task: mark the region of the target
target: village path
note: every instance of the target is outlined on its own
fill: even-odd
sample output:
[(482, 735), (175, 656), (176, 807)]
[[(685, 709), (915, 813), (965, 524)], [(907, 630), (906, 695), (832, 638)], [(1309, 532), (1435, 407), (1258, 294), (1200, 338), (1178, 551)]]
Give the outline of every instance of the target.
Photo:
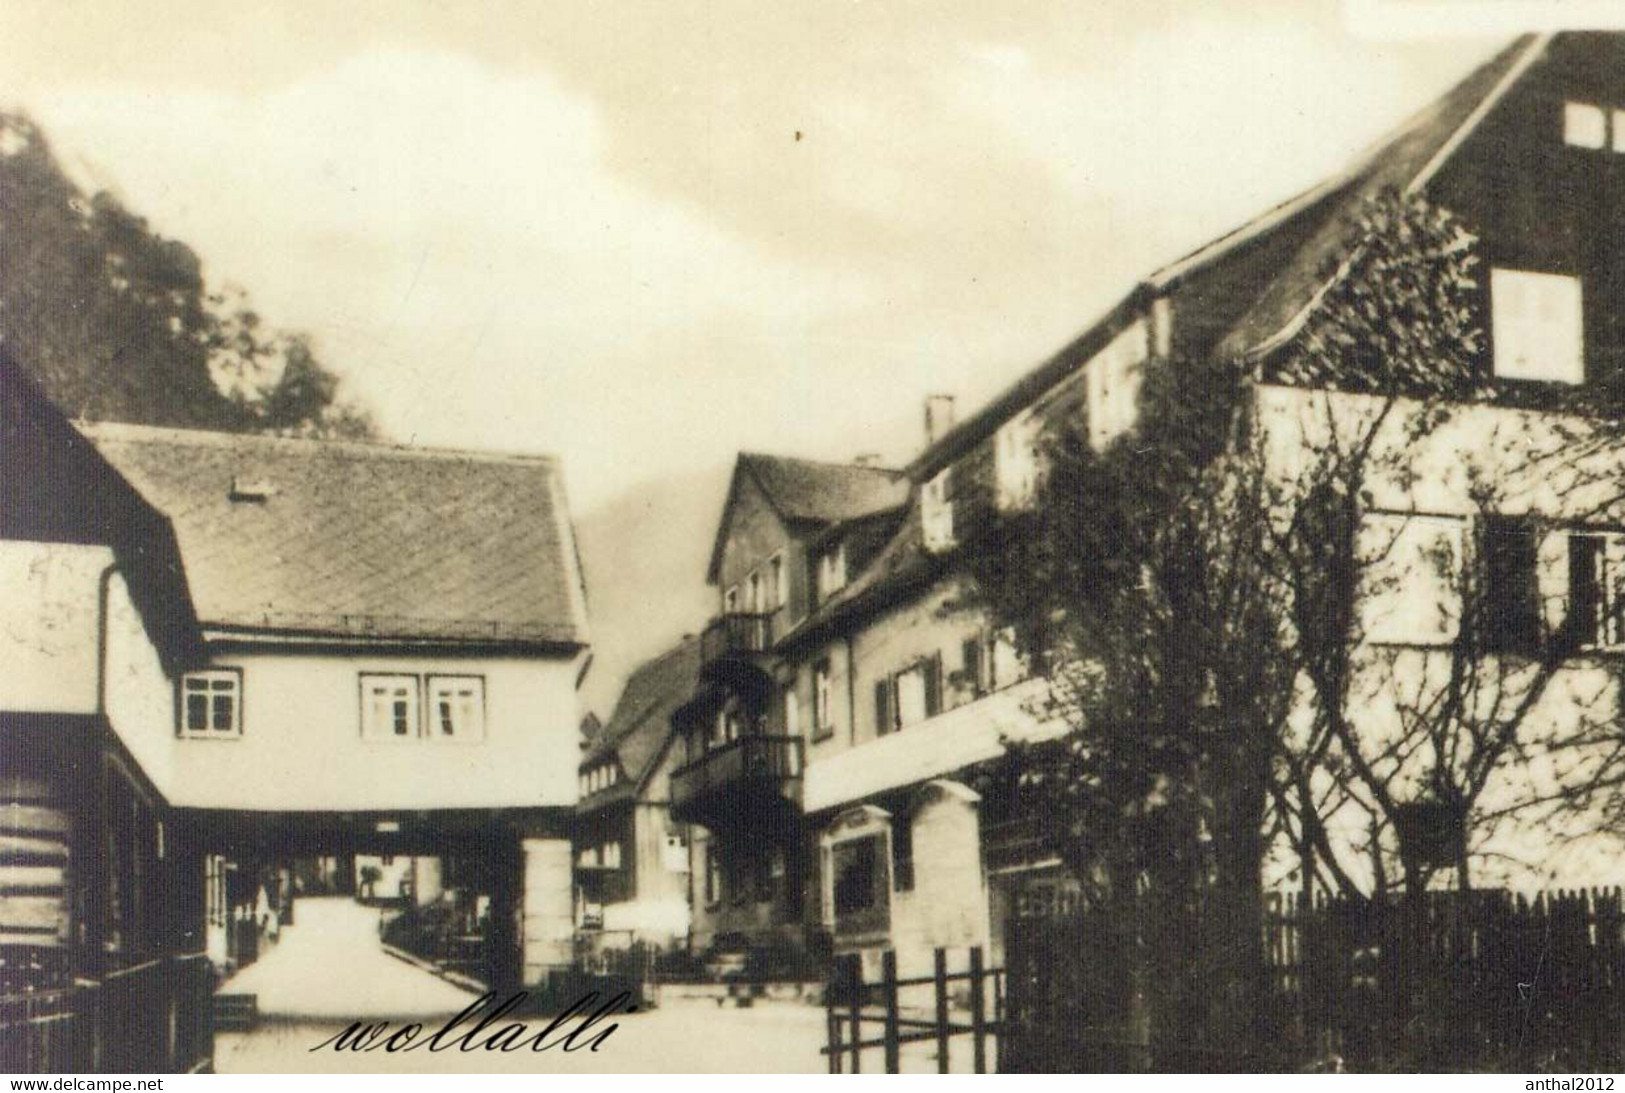
[(283, 928), (280, 941), (268, 949), (261, 958), (220, 985), (219, 992), (257, 994), (259, 1014), (275, 1018), (360, 1018), (419, 1017), (458, 1013), (477, 996), (385, 952), (379, 938), (380, 911), (345, 897), (299, 898), (295, 910), (295, 924)]
[[(215, 1068), (219, 1073), (472, 1073), (592, 1073), (823, 1072), (824, 1010), (814, 1006), (783, 1004), (744, 1009), (724, 1008), (707, 999), (683, 999), (646, 1013), (616, 1016), (619, 1028), (596, 1050), (497, 1053), (482, 1051), (336, 1053), (331, 1048), (311, 1051), (355, 1021), (420, 1022), (431, 1030), (468, 1006), (475, 996), (383, 951), (378, 936), (379, 912), (346, 898), (300, 898), (293, 927), (284, 928), (280, 942), (255, 963), (220, 985), (220, 991), (258, 994), (260, 1020), (252, 1032), (216, 1034)], [(547, 1019), (529, 1018), (539, 1032)]]

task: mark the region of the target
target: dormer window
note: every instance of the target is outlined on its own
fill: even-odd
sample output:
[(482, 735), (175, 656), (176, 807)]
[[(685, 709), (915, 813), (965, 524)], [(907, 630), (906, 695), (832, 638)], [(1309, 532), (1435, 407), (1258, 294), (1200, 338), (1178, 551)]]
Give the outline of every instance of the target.
[(995, 465), (998, 506), (1005, 511), (1027, 508), (1034, 500), (1039, 472), (1039, 458), (1037, 449), (1039, 417), (1030, 409), (1000, 427), (995, 437)]
[(1088, 423), (1091, 443), (1100, 450), (1134, 426), (1138, 413), (1139, 398), (1148, 348), (1145, 322), (1135, 322), (1116, 336), (1089, 364), (1086, 371)]
[(1491, 273), (1492, 327), (1494, 373), (1498, 378), (1579, 384), (1584, 379), (1582, 286), (1579, 277), (1496, 268)]
[(949, 498), (949, 484), (951, 468), (945, 468), (923, 486), (921, 498), (921, 514), (925, 547), (934, 552), (945, 551), (954, 545), (953, 505)]
[(820, 558), (818, 572), (818, 591), (821, 601), (845, 586), (847, 579), (846, 551), (844, 543), (837, 543), (824, 551)]

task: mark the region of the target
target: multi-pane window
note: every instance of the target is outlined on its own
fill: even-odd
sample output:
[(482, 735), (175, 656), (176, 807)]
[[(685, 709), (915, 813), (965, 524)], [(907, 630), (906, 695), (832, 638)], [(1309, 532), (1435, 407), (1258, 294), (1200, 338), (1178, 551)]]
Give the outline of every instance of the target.
[(1582, 285), (1579, 277), (1499, 268), (1491, 270), (1492, 326), (1494, 371), (1497, 377), (1522, 380), (1536, 380), (1577, 384), (1584, 379), (1584, 357)]
[(237, 669), (213, 669), (184, 674), (181, 683), (180, 731), (185, 737), (226, 738), (240, 736), (242, 731), (241, 674)]
[(955, 543), (954, 532), (953, 505), (949, 498), (950, 468), (945, 468), (923, 485), (921, 496), (921, 513), (924, 542), (927, 549), (933, 551), (942, 551), (951, 548)]
[(1038, 434), (1040, 418), (1030, 409), (1000, 427), (995, 437), (995, 455), (997, 502), (1001, 509), (1010, 510), (1028, 507), (1034, 500), (1039, 475)]
[(420, 734), (420, 681), (416, 675), (362, 674), (361, 679), (362, 703), (362, 734), (365, 739), (376, 741), (404, 741), (414, 739)]
[(430, 736), (439, 740), (474, 743), (483, 739), (485, 729), (484, 680), (477, 676), (430, 675), (428, 679), (430, 707)]
[(815, 736), (822, 737), (830, 734), (834, 731), (833, 714), (833, 693), (830, 662), (827, 657), (818, 661), (814, 667), (814, 728)]

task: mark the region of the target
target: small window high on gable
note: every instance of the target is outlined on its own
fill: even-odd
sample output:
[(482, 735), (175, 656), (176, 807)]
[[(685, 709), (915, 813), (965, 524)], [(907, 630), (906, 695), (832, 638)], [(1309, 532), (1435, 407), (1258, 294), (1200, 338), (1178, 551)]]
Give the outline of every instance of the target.
[(1143, 322), (1136, 322), (1117, 335), (1088, 365), (1086, 370), (1088, 423), (1091, 442), (1098, 450), (1133, 427), (1137, 419), (1139, 400), (1148, 348), (1146, 327)]
[(820, 558), (818, 574), (818, 590), (820, 601), (845, 586), (847, 580), (846, 555), (844, 543), (837, 543), (824, 551)]
[(954, 545), (953, 503), (948, 499), (950, 468), (945, 468), (923, 486), (921, 496), (921, 514), (924, 542), (927, 549), (934, 552), (945, 551)]
[(1491, 271), (1491, 292), (1494, 374), (1501, 378), (1578, 384), (1584, 377), (1582, 285), (1578, 277), (1498, 268)]
[(1602, 149), (1607, 143), (1607, 116), (1601, 107), (1591, 104), (1570, 101), (1565, 103), (1563, 115), (1563, 138), (1565, 143), (1571, 146), (1590, 149)]
[(995, 473), (999, 508), (1007, 510), (1025, 508), (1034, 500), (1039, 472), (1038, 435), (1039, 417), (1030, 409), (999, 428), (995, 438)]

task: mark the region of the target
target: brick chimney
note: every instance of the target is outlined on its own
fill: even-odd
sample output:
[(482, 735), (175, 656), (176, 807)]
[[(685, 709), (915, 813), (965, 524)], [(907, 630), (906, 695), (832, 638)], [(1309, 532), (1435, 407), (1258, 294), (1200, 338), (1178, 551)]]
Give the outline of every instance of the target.
[(951, 430), (955, 423), (955, 399), (953, 395), (935, 394), (927, 396), (925, 403), (925, 424), (926, 446), (933, 445)]

